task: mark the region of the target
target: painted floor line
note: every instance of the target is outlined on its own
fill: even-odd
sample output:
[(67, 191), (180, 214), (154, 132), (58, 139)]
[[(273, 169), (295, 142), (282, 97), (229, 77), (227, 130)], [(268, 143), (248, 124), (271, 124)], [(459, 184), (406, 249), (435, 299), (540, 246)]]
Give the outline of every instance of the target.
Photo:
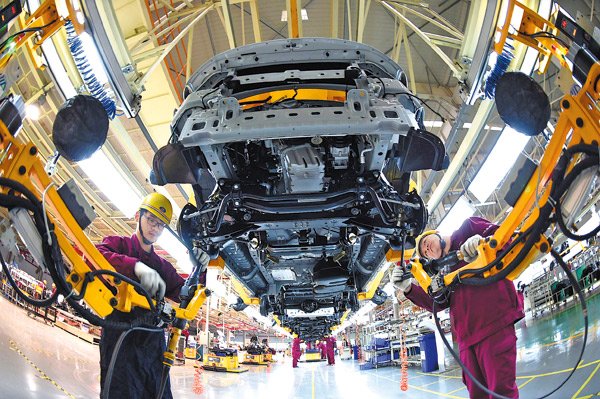
[(600, 363), (598, 363), (598, 364), (594, 370), (591, 373), (582, 385), (576, 392), (572, 397), (572, 399), (576, 399), (579, 394), (587, 385), (591, 380), (592, 378), (596, 373), (600, 367)]

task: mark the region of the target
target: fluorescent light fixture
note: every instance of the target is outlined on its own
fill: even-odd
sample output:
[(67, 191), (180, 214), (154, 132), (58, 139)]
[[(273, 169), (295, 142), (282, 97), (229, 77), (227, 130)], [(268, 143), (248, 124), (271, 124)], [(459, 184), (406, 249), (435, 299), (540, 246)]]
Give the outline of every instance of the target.
[(426, 127), (431, 128), (436, 127), (440, 127), (444, 124), (443, 123), (442, 121), (424, 121), (425, 128)]
[(486, 202), (490, 195), (499, 185), (513, 165), (529, 140), (529, 136), (524, 135), (507, 126), (502, 132), (500, 137), (476, 176), (468, 187), (469, 191), (481, 202)]
[(464, 221), (475, 213), (475, 209), (464, 196), (461, 196), (454, 205), (444, 218), (437, 228), (438, 232), (439, 230), (442, 235), (449, 235), (461, 226)]
[(108, 81), (108, 77), (103, 63), (99, 54), (95, 43), (91, 36), (87, 32), (83, 32), (79, 37), (82, 43), (84, 51), (86, 55), (91, 68), (94, 74), (98, 80), (100, 84), (105, 85)]
[(37, 120), (40, 118), (41, 114), (40, 108), (37, 104), (33, 103), (28, 105), (27, 105), (25, 110), (26, 112), (26, 117), (32, 120)]
[(59, 88), (66, 99), (76, 96), (77, 92), (66, 71), (54, 45), (51, 40), (45, 40), (42, 44), (43, 55), (46, 61), (46, 63), (55, 79)]
[[(281, 20), (282, 22), (286, 22), (288, 21), (287, 14), (287, 10), (282, 10), (281, 16)], [(304, 20), (308, 20), (308, 16), (307, 11), (306, 9), (301, 9), (301, 19)]]
[(520, 68), (518, 69), (522, 72), (527, 75), (531, 75), (537, 62), (539, 54), (538, 51), (532, 48), (528, 48)]
[[(178, 269), (184, 273), (189, 274), (192, 270), (193, 266), (189, 257), (188, 251), (169, 230), (163, 232), (156, 243), (170, 254), (177, 262)], [(218, 287), (214, 286), (214, 292), (219, 296), (224, 296), (225, 287)], [(135, 207), (139, 206), (140, 199)], [(213, 286), (210, 286), (211, 291), (213, 291)], [(222, 283), (218, 283), (222, 286)]]
[(91, 157), (77, 163), (100, 190), (126, 217), (132, 218), (138, 209), (142, 199), (140, 195), (138, 195), (117, 170), (102, 151), (96, 151)]

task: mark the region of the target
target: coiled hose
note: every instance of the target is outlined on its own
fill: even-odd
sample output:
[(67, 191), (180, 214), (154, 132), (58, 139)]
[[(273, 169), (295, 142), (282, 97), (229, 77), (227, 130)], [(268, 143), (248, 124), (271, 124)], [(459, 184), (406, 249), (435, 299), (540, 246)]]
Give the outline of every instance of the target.
[(497, 58), (496, 63), (490, 72), (485, 83), (484, 93), (486, 98), (490, 99), (494, 98), (496, 86), (500, 77), (506, 72), (510, 64), (514, 57), (513, 52), (514, 48), (510, 43), (506, 42), (502, 52)]
[(401, 359), (400, 368), (400, 388), (403, 392), (408, 390), (408, 359), (406, 343), (406, 335), (404, 326), (406, 321), (406, 315), (404, 311), (404, 306), (406, 301), (401, 302), (401, 309), (402, 321), (400, 325), (401, 339), (401, 344), (400, 361)]
[(91, 95), (101, 102), (110, 119), (114, 119), (116, 115), (117, 110), (115, 101), (110, 96), (103, 86), (96, 77), (88, 60), (81, 40), (76, 33), (71, 21), (66, 21), (65, 26), (67, 37), (67, 43), (74, 60), (76, 66), (81, 75), (81, 76)]

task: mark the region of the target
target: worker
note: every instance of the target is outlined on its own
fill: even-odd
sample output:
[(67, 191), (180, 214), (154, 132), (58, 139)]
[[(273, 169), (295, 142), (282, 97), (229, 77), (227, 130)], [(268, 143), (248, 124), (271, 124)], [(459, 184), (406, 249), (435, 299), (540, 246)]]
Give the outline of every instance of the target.
[(317, 345), (318, 349), (320, 350), (321, 358), (322, 360), (326, 359), (327, 347), (325, 340), (325, 338), (323, 338)]
[(335, 349), (336, 341), (334, 336), (327, 336), (326, 341), (327, 355), (328, 365), (331, 366), (335, 365)]
[[(449, 306), (452, 329), (457, 340), (460, 353), (460, 359), (475, 378), (490, 390), (510, 398), (518, 398), (518, 389), (516, 383), (516, 337), (514, 323), (525, 316), (512, 281), (504, 279), (486, 286), (458, 285), (445, 305), (436, 305), (436, 310), (440, 310)], [(415, 250), (417, 257), (427, 259), (438, 259), (453, 251), (460, 250), (466, 259), (452, 268), (455, 270), (475, 260), (478, 256), (477, 248), (482, 237), (491, 236), (499, 227), (480, 217), (470, 217), (451, 236), (442, 236), (438, 231), (428, 231), (417, 238)], [(402, 279), (403, 270), (395, 266), (392, 276), (392, 282), (405, 297), (418, 306), (432, 311), (433, 299), (418, 285), (413, 283), (413, 279)], [(463, 371), (463, 380), (469, 392), (470, 398), (493, 398), (475, 384)]]
[[(170, 222), (172, 215), (172, 205), (166, 197), (158, 193), (152, 193), (144, 198), (135, 216), (137, 225), (135, 232), (131, 237), (117, 236), (107, 236), (97, 247), (113, 267), (120, 273), (139, 282), (149, 295), (158, 299), (166, 297), (179, 303), (179, 292), (185, 280), (178, 274), (172, 264), (155, 253), (153, 245)], [(164, 333), (140, 331), (132, 331), (126, 337), (117, 355), (110, 385), (109, 398), (155, 398), (160, 387), (163, 356), (166, 345)], [(105, 379), (115, 346), (123, 330), (103, 327), (100, 344), (101, 388), (100, 396), (104, 398)], [(131, 312), (125, 313), (115, 310), (107, 317), (107, 321), (127, 322), (148, 315), (149, 311), (135, 307)], [(196, 247), (190, 255), (205, 271), (210, 256)], [(169, 379), (162, 398), (172, 398)], [(204, 270), (200, 278), (205, 280)]]
[(293, 340), (292, 345), (292, 358), (293, 368), (297, 368), (298, 366), (298, 361), (300, 357), (301, 353), (300, 344), (300, 339), (296, 336)]

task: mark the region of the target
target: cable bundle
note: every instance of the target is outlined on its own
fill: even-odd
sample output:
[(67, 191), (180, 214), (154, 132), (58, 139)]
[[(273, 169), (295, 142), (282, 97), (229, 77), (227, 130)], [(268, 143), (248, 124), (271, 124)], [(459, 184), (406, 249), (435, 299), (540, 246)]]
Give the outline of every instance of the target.
[(506, 72), (514, 56), (513, 54), (514, 48), (512, 45), (507, 42), (504, 47), (502, 53), (497, 58), (496, 63), (490, 72), (486, 80), (485, 85), (484, 91), (485, 97), (490, 99), (494, 98), (496, 86), (500, 77)]
[(115, 102), (104, 88), (95, 75), (91, 66), (86, 56), (82, 41), (77, 35), (71, 21), (67, 21), (65, 24), (67, 35), (67, 42), (77, 68), (84, 82), (92, 96), (99, 100), (102, 104), (110, 119), (114, 119), (117, 110)]

